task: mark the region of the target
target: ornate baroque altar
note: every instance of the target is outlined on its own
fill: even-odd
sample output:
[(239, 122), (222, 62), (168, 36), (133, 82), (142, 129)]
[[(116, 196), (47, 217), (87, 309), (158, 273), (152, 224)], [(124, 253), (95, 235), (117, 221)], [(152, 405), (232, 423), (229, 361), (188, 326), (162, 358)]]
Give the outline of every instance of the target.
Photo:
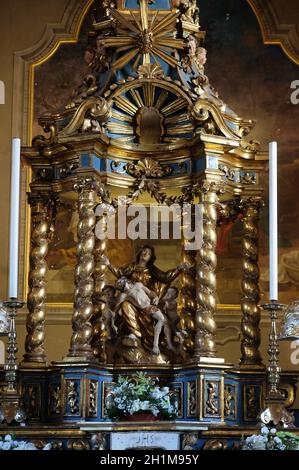
[[(23, 148), (22, 155), (33, 171), (28, 202), (31, 207), (31, 243), (26, 350), (20, 372), (21, 389), (30, 424), (22, 433), (42, 440), (51, 437), (57, 447), (89, 448), (91, 434), (97, 433), (103, 447), (109, 448), (109, 434), (116, 431), (143, 430), (181, 432), (181, 448), (224, 448), (232, 446), (255, 425), (265, 397), (266, 373), (259, 350), (260, 342), (259, 272), (258, 261), (258, 220), (263, 204), (260, 177), (267, 167), (267, 156), (259, 150), (259, 143), (246, 139), (255, 122), (241, 118), (223, 102), (205, 74), (206, 52), (203, 45), (205, 34), (201, 29), (198, 8), (194, 0), (121, 0), (95, 2), (95, 17), (88, 50), (91, 70), (62, 111), (38, 119), (45, 133), (34, 138), (30, 148)], [(155, 204), (167, 207), (200, 204), (202, 208), (202, 246), (197, 250), (189, 250), (189, 239), (181, 239), (181, 265), (165, 273), (156, 267), (154, 249), (149, 245), (150, 260), (144, 260), (144, 270), (140, 272), (141, 254), (130, 267), (111, 266), (107, 249), (108, 240), (96, 237), (96, 227), (106, 230), (111, 212), (134, 203)], [(61, 207), (71, 201), (78, 204), (77, 264), (74, 277), (74, 309), (69, 351), (59, 363), (48, 364), (45, 348), (47, 250), (55, 225), (55, 218)], [(243, 260), (241, 345), (241, 363), (233, 365), (218, 356), (215, 343), (217, 332), (215, 317), (217, 305), (216, 269), (217, 263), (216, 248), (217, 226), (232, 222), (241, 217), (243, 226)], [(107, 399), (111, 385), (118, 374), (130, 373), (142, 369), (170, 386), (176, 396), (178, 418), (175, 422), (135, 423), (111, 423), (107, 417)], [(108, 271), (118, 278), (123, 276), (151, 287), (161, 300), (167, 288), (176, 280), (179, 290), (177, 331), (173, 333), (174, 351), (168, 349), (162, 336), (159, 354), (152, 354), (153, 322), (128, 302), (124, 302), (116, 333), (112, 332), (107, 315)], [(285, 374), (284, 381), (292, 386), (294, 378)]]

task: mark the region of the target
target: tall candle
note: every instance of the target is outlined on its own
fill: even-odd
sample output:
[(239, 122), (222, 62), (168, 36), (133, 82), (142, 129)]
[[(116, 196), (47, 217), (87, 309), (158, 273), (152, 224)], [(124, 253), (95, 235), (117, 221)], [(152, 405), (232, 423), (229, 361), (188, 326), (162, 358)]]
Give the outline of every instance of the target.
[(277, 301), (278, 299), (278, 208), (277, 185), (277, 142), (271, 142), (269, 146), (269, 228), (270, 232), (269, 237), (269, 248), (270, 262), (269, 266), (270, 278), (270, 300)]
[(9, 260), (9, 298), (18, 298), (18, 283), (19, 261), (19, 216), (20, 194), (20, 174), (21, 152), (21, 140), (15, 137), (12, 142), (12, 158), (11, 181), (10, 215), (10, 237)]

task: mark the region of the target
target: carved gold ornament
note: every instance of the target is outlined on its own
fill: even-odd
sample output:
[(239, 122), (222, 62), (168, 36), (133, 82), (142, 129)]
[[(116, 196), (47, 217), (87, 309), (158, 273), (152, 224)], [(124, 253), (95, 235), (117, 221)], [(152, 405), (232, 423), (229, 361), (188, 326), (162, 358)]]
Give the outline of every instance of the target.
[(105, 48), (114, 47), (118, 58), (111, 63), (114, 70), (123, 68), (126, 64), (134, 59), (133, 69), (136, 70), (140, 63), (150, 63), (150, 57), (156, 63), (158, 58), (164, 61), (171, 66), (176, 67), (179, 62), (170, 54), (177, 49), (184, 49), (185, 43), (183, 40), (174, 38), (173, 35), (179, 12), (171, 12), (161, 19), (157, 12), (150, 22), (149, 19), (148, 4), (147, 0), (140, 0), (140, 9), (139, 18), (131, 11), (131, 18), (128, 20), (126, 16), (115, 9), (111, 9), (111, 15), (115, 21), (117, 26), (117, 37), (104, 37), (102, 41)]
[(164, 176), (170, 175), (172, 172), (172, 168), (168, 166), (163, 167), (157, 162), (150, 158), (146, 157), (144, 160), (140, 161), (136, 164), (132, 163), (128, 163), (126, 166), (126, 171), (132, 176), (138, 178), (142, 177), (151, 178), (160, 178)]

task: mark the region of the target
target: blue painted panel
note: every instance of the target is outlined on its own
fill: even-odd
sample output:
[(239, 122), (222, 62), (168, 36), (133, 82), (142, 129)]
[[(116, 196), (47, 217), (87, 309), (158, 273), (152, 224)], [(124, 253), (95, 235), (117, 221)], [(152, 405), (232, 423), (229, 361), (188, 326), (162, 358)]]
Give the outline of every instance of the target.
[(82, 168), (86, 168), (90, 167), (90, 155), (88, 154), (82, 154), (80, 157), (80, 163)]
[(207, 168), (209, 169), (213, 169), (218, 170), (218, 158), (214, 156), (207, 155)]
[(169, 178), (177, 176), (187, 175), (191, 173), (191, 164), (190, 160), (188, 160), (182, 163), (170, 163), (169, 165), (173, 170), (173, 172), (169, 175), (166, 177)]
[(115, 173), (120, 174), (127, 175), (126, 169), (125, 168), (127, 164), (127, 162), (120, 162), (112, 160), (113, 159), (108, 159), (107, 173)]
[(206, 167), (205, 162), (205, 158), (199, 158), (201, 159), (192, 160), (192, 173), (195, 174), (202, 172)]
[[(153, 0), (153, 3), (149, 3), (148, 8), (152, 10), (170, 10), (171, 8), (170, 0)], [(137, 10), (141, 7), (138, 0), (125, 0), (125, 8)]]
[(104, 159), (93, 154), (82, 154), (80, 157), (80, 164), (81, 168), (93, 168), (98, 171), (100, 172), (104, 172), (106, 167), (105, 164), (105, 159)]
[(228, 126), (230, 128), (235, 131), (238, 131), (239, 130), (239, 126), (235, 123), (232, 122), (228, 120), (225, 120), (225, 122)]
[(205, 169), (209, 169), (218, 170), (219, 166), (219, 162), (217, 157), (212, 155), (205, 155), (207, 156), (199, 159), (197, 159), (192, 161), (192, 170), (195, 174), (205, 170)]

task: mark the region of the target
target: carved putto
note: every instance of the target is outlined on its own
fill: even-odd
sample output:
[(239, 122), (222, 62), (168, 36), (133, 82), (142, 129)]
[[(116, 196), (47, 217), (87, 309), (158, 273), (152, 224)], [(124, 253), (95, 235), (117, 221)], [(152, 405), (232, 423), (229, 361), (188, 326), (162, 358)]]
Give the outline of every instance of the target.
[(180, 6), (182, 11), (181, 18), (182, 21), (187, 22), (193, 23), (197, 25), (199, 24), (199, 8), (198, 8), (196, 0), (181, 0)]

